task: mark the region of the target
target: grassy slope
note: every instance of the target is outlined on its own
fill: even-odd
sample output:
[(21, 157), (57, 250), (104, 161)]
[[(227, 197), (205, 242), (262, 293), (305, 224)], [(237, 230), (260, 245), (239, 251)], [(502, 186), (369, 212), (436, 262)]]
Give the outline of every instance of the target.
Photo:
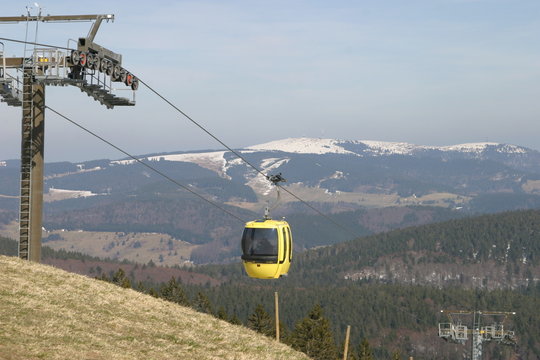
[(108, 283), (63, 271), (49, 266), (28, 262), (12, 257), (0, 256), (0, 359), (199, 359), (308, 359), (304, 355), (242, 326), (236, 326), (204, 314), (127, 289), (123, 289)]

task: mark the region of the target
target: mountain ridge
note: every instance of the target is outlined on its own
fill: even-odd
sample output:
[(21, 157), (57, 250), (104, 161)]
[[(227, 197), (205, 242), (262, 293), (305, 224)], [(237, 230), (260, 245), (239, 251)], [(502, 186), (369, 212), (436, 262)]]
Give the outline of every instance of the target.
[[(235, 149), (242, 153), (249, 153), (255, 151), (276, 151), (306, 154), (325, 154), (332, 153), (361, 155), (361, 152), (350, 150), (345, 147), (350, 146), (365, 146), (365, 153), (375, 155), (412, 155), (427, 151), (466, 153), (481, 154), (487, 151), (493, 151), (503, 154), (515, 154), (540, 153), (539, 151), (519, 145), (495, 142), (477, 142), (438, 146), (434, 145), (421, 145), (405, 142), (380, 141), (376, 140), (347, 140), (328, 138), (317, 138), (302, 137), (298, 138), (287, 138)], [(187, 150), (149, 154), (136, 156), (137, 158), (152, 161), (164, 160), (173, 161), (196, 161), (196, 156), (219, 158), (229, 150), (208, 150), (195, 151)], [(13, 166), (18, 160), (8, 160), (0, 160), (0, 167)], [(116, 164), (130, 164), (136, 161), (130, 158), (110, 161)], [(71, 162), (77, 164), (83, 164), (89, 161)]]
[[(234, 150), (264, 174), (282, 172), (289, 183), (323, 190), (329, 195), (340, 193), (396, 193), (409, 196), (419, 192), (427, 193), (448, 192), (461, 195), (500, 192), (540, 193), (540, 152), (520, 146), (493, 142), (471, 143), (446, 146), (429, 146), (398, 142), (304, 138), (288, 138)], [(268, 195), (272, 188), (264, 176), (253, 169), (230, 151), (208, 151), (175, 152), (137, 156), (139, 160), (144, 161), (174, 177), (187, 182), (187, 186), (195, 186), (189, 181), (216, 176), (211, 185), (237, 184), (233, 191), (239, 191), (241, 186), (246, 189), (240, 197), (230, 194), (230, 197), (253, 201), (254, 197), (245, 191), (253, 191), (260, 196)], [(155, 182), (159, 176), (142, 167), (133, 159), (99, 160), (80, 163), (56, 163), (46, 164), (46, 190), (54, 189), (58, 193), (68, 190), (80, 192), (71, 194), (72, 197), (105, 195), (111, 192), (111, 185), (98, 184), (111, 176), (134, 175), (145, 179), (123, 181), (124, 192), (136, 180), (137, 184)], [(17, 181), (18, 170), (16, 161), (4, 161), (0, 171), (0, 175), (7, 188), (0, 191), (4, 196), (16, 196), (18, 192)], [(82, 188), (75, 186), (75, 181), (84, 177), (94, 179), (95, 184)], [(222, 191), (212, 191), (212, 196), (223, 195)]]
[(411, 155), (417, 152), (431, 150), (447, 152), (480, 153), (489, 149), (496, 149), (496, 151), (503, 153), (524, 153), (535, 150), (530, 149), (520, 146), (509, 144), (490, 142), (465, 143), (446, 146), (436, 146), (420, 145), (404, 142), (396, 142), (369, 140), (350, 140), (315, 138), (289, 138), (246, 147), (247, 150), (261, 150), (319, 154), (328, 153), (336, 153), (355, 154), (359, 155), (359, 153), (346, 149), (343, 145), (365, 145), (368, 153), (376, 155)]
[[(331, 235), (339, 230), (312, 232), (311, 229), (332, 225), (321, 220), (305, 203), (330, 214), (344, 213), (345, 227), (357, 228), (364, 234), (359, 214), (350, 213), (359, 210), (398, 207), (429, 206), (443, 208), (465, 215), (519, 209), (540, 208), (540, 152), (515, 145), (485, 142), (438, 147), (375, 141), (301, 138), (289, 138), (236, 150), (260, 171), (256, 171), (230, 151), (220, 150), (143, 155), (137, 157), (158, 171), (153, 171), (132, 159), (114, 160), (95, 160), (82, 163), (46, 163), (45, 168), (45, 189), (44, 224), (49, 231), (66, 228), (99, 231), (166, 233), (197, 246), (198, 259), (210, 258), (217, 262), (237, 256), (235, 244), (244, 222), (262, 216), (264, 207), (276, 201), (276, 190), (264, 175), (281, 173), (287, 181), (284, 185), (290, 193), (281, 192), (280, 205), (273, 211), (272, 216), (298, 220), (300, 225), (293, 224), (297, 244), (303, 247), (329, 245), (328, 239), (344, 238)], [(16, 211), (19, 188), (19, 169), (13, 161), (0, 168), (0, 209)], [(235, 219), (207, 202), (211, 202), (241, 217)], [(158, 174), (163, 174), (184, 186), (182, 190)], [(186, 187), (208, 200), (204, 202), (187, 192)], [(219, 251), (225, 249), (228, 255), (219, 255)]]

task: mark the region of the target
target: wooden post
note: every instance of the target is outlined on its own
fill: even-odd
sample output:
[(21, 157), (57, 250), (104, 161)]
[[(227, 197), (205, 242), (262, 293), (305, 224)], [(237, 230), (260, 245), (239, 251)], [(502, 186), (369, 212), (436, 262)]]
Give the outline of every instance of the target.
[(275, 318), (276, 336), (276, 341), (280, 342), (279, 319), (279, 305), (278, 292), (275, 292)]
[(350, 334), (350, 330), (351, 326), (349, 325), (347, 326), (345, 342), (344, 347), (344, 351), (343, 360), (347, 360), (348, 356), (348, 350)]

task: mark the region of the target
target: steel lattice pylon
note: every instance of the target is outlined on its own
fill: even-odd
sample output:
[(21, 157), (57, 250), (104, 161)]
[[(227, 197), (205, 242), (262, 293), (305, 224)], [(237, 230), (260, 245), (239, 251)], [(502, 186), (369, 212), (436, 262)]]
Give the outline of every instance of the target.
[[(465, 345), (469, 338), (469, 333), (471, 336), (471, 360), (481, 360), (483, 355), (483, 342), (494, 341), (507, 345), (511, 345), (515, 344), (515, 333), (504, 329), (504, 323), (509, 315), (515, 315), (515, 312), (477, 311), (451, 310), (441, 310), (441, 313), (447, 314), (450, 322), (446, 323), (438, 323), (439, 330), (438, 335), (443, 339)], [(492, 318), (490, 325), (484, 325), (483, 318)], [(465, 325), (470, 323), (470, 326)]]
[[(11, 23), (26, 22), (27, 26), (31, 22), (51, 22), (94, 21), (87, 37), (79, 38), (75, 49), (49, 47), (37, 48), (35, 42), (33, 50), (26, 50), (26, 41), (23, 57), (4, 57), (4, 47), (0, 53), (0, 100), (10, 106), (22, 106), (20, 183), (19, 230), (19, 258), (40, 262), (41, 253), (42, 217), (45, 119), (45, 85), (75, 86), (108, 108), (116, 106), (135, 106), (134, 92), (138, 87), (138, 79), (120, 65), (123, 57), (93, 42), (95, 36), (102, 21), (114, 21), (114, 15), (78, 15), (42, 16), (40, 8), (37, 16), (31, 16), (29, 10), (27, 16), (0, 17), (0, 23)], [(113, 83), (123, 83), (133, 91), (131, 99), (114, 95)]]

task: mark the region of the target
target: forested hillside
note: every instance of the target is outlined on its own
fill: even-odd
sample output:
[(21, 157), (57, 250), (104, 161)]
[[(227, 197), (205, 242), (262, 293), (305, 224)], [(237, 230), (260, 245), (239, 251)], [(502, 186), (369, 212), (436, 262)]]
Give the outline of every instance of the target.
[[(540, 280), (540, 210), (527, 210), (459, 219), (389, 231), (357, 239), (296, 254), (293, 267), (287, 280), (299, 284), (306, 281), (323, 285), (330, 284), (342, 279), (352, 282), (357, 281), (422, 284), (440, 286), (456, 286), (474, 288), (522, 288)], [(207, 271), (216, 271), (226, 277), (235, 278), (241, 276), (236, 266), (224, 266), (220, 267), (201, 267)]]
[[(134, 283), (139, 282), (146, 282), (154, 284), (168, 281), (173, 277), (185, 284), (210, 284), (214, 285), (220, 282), (216, 278), (208, 275), (191, 271), (177, 267), (167, 267), (159, 266), (151, 261), (146, 264), (140, 264), (127, 261), (120, 261), (107, 258), (103, 259), (72, 251), (55, 250), (46, 245), (42, 246), (41, 263), (49, 265), (71, 272), (92, 277), (111, 276), (121, 267)], [(0, 236), (0, 255), (13, 256), (17, 256), (18, 252), (18, 245), (16, 241), (11, 239), (5, 238)]]
[[(489, 143), (478, 143), (439, 147), (372, 141), (298, 138), (279, 140), (238, 150), (244, 158), (262, 171), (258, 172), (229, 151), (201, 151), (141, 155), (140, 159), (159, 172), (167, 175), (168, 180), (132, 159), (114, 160), (96, 160), (79, 163), (46, 163), (44, 185), (44, 227), (49, 230), (81, 230), (85, 231), (165, 234), (191, 246), (182, 257), (178, 256), (167, 262), (223, 263), (236, 261), (239, 256), (238, 238), (244, 222), (262, 217), (265, 206), (275, 201), (275, 190), (262, 174), (282, 173), (287, 180), (285, 185), (292, 194), (282, 193), (281, 204), (271, 215), (275, 218), (285, 217), (294, 225), (296, 251), (325, 246), (384, 231), (469, 216), (473, 214), (540, 207), (540, 175), (536, 174), (540, 160), (540, 152), (514, 145)], [(17, 212), (19, 161), (4, 161), (0, 169), (0, 211)], [(309, 208), (306, 202), (343, 226), (337, 226)], [(157, 262), (160, 254), (146, 252), (139, 257), (145, 262), (150, 258)], [(122, 260), (122, 249), (116, 248), (113, 255)], [(190, 189), (208, 201), (202, 200), (185, 189)], [(105, 251), (95, 256), (113, 256)], [(354, 279), (365, 275), (353, 274)], [(54, 244), (60, 249), (64, 244)]]
[[(343, 341), (346, 325), (352, 325), (352, 347), (358, 352), (362, 339), (367, 339), (377, 359), (388, 359), (395, 352), (421, 359), (458, 359), (469, 347), (445, 342), (437, 336), (438, 322), (449, 322), (439, 311), (443, 309), (475, 311), (515, 311), (516, 315), (510, 318), (505, 328), (515, 330), (517, 337), (516, 346), (510, 347), (492, 343), (485, 343), (485, 351), (489, 359), (500, 360), (518, 357), (522, 359), (537, 359), (540, 355), (540, 316), (537, 310), (540, 306), (539, 255), (540, 211), (520, 211), (452, 220), (445, 222), (396, 230), (295, 254), (289, 276), (275, 281), (247, 279), (240, 263), (197, 267), (183, 270), (195, 274), (208, 276), (208, 282), (200, 285), (189, 284), (178, 277), (178, 285), (185, 291), (187, 301), (194, 305), (206, 298), (208, 307), (215, 315), (232, 319), (236, 318), (246, 325), (260, 306), (268, 313), (273, 312), (274, 291), (280, 294), (283, 333), (293, 337), (297, 325), (319, 303), (328, 320), (335, 346), (339, 349)], [(160, 297), (164, 285), (150, 280), (141, 282), (136, 280), (132, 271), (124, 271), (132, 286)], [(118, 268), (127, 267), (127, 264), (117, 264)]]
[(492, 344), (487, 347), (490, 359), (509, 359), (512, 352), (519, 353), (523, 359), (536, 359), (540, 354), (540, 317), (536, 310), (540, 305), (540, 211), (520, 211), (456, 220), (392, 231), (306, 252), (296, 255), (288, 277), (275, 282), (246, 279), (239, 265), (203, 267), (204, 272), (229, 281), (208, 290), (211, 299), (245, 320), (255, 303), (262, 303), (271, 308), (273, 291), (279, 291), (284, 302), (283, 316), (290, 327), (305, 314), (314, 303), (321, 303), (331, 321), (337, 342), (341, 341), (347, 324), (354, 326), (353, 339), (358, 343), (366, 336), (377, 349), (377, 359), (389, 358), (390, 350), (396, 347), (404, 354), (411, 354), (421, 358), (454, 359), (463, 351), (462, 347), (445, 343), (436, 334), (438, 322), (448, 322), (441, 316), (440, 309), (467, 310), (516, 311), (517, 315), (511, 319), (511, 328), (517, 332), (518, 348), (510, 349)]
[[(142, 195), (125, 200), (99, 199), (75, 199), (64, 201), (61, 208), (54, 204), (49, 205), (44, 217), (44, 227), (49, 230), (59, 229), (74, 230), (124, 232), (154, 232), (167, 234), (179, 240), (198, 245), (191, 255), (191, 260), (198, 264), (237, 261), (240, 254), (239, 240), (244, 224), (219, 209), (180, 194), (171, 194), (167, 193), (158, 199)], [(313, 212), (297, 206), (287, 207), (276, 212), (276, 216), (283, 215), (295, 228), (295, 246), (297, 250), (303, 250), (318, 246), (330, 245), (348, 240), (355, 236), (367, 235), (382, 231), (446, 220), (466, 216), (462, 212), (440, 207), (418, 206), (390, 207), (379, 209), (359, 209), (333, 213), (322, 204), (312, 204), (316, 207), (328, 212), (328, 217), (339, 224), (346, 224), (345, 230), (336, 226), (329, 220)], [(230, 212), (247, 221), (260, 218), (259, 214), (235, 207), (223, 205)], [(73, 207), (67, 207), (71, 202)]]
[[(539, 352), (537, 338), (540, 319), (534, 312), (538, 303), (539, 287), (526, 289), (523, 293), (507, 291), (480, 291), (451, 288), (443, 290), (432, 287), (366, 284), (350, 286), (340, 283), (330, 286), (312, 286), (306, 283), (303, 287), (290, 286), (286, 281), (280, 283), (264, 281), (235, 281), (217, 287), (184, 285), (174, 279), (156, 286), (134, 285), (121, 269), (106, 280), (125, 287), (134, 286), (139, 290), (170, 301), (189, 306), (233, 323), (241, 323), (272, 338), (275, 332), (273, 316), (275, 293), (279, 293), (280, 307), (280, 331), (282, 341), (308, 354), (315, 359), (326, 360), (341, 359), (345, 332), (346, 325), (351, 325), (352, 333), (349, 351), (350, 359), (406, 359), (413, 355), (415, 359), (438, 359), (453, 360), (459, 358), (470, 350), (470, 340), (464, 345), (446, 342), (437, 336), (437, 324), (448, 322), (448, 318), (441, 314), (440, 309), (463, 310), (471, 309), (521, 309), (505, 323), (505, 328), (518, 332), (517, 341), (511, 344), (484, 343), (484, 352), (487, 358), (496, 360), (511, 359), (536, 359)], [(501, 321), (501, 318), (486, 318), (483, 324), (493, 321)], [(362, 357), (366, 352), (371, 353), (375, 357)]]
[[(540, 279), (540, 211), (529, 210), (467, 218), (382, 233), (329, 247), (312, 251), (297, 259), (298, 270), (293, 273), (292, 278), (305, 278), (332, 281), (336, 278), (363, 280), (377, 279), (388, 282), (401, 282), (406, 279), (413, 283), (422, 283), (440, 286), (455, 285), (470, 287), (513, 287), (526, 286)], [(440, 271), (439, 277), (432, 277), (434, 271)], [(428, 272), (432, 276), (426, 279)], [(417, 273), (419, 277), (412, 280)]]
[(470, 349), (470, 342), (465, 346), (446, 342), (437, 336), (438, 324), (450, 321), (439, 311), (443, 309), (475, 311), (516, 311), (516, 315), (510, 318), (505, 328), (516, 331), (518, 342), (516, 347), (485, 343), (487, 358), (494, 360), (507, 360), (520, 353), (521, 359), (537, 359), (540, 355), (540, 316), (537, 310), (540, 305), (540, 287), (530, 287), (521, 292), (505, 290), (467, 290), (454, 287), (439, 289), (431, 286), (393, 285), (358, 283), (346, 283), (340, 280), (333, 285), (319, 286), (306, 282), (301, 286), (292, 286), (285, 279), (278, 284), (267, 284), (260, 282), (241, 284), (234, 282), (206, 289), (186, 287), (192, 299), (199, 290), (207, 293), (214, 309), (223, 308), (227, 314), (238, 316), (245, 324), (260, 303), (269, 313), (273, 312), (273, 295), (277, 290), (281, 302), (280, 313), (286, 329), (293, 331), (295, 324), (303, 319), (316, 304), (321, 304), (325, 315), (329, 319), (336, 346), (340, 346), (344, 340), (347, 324), (352, 326), (351, 342), (354, 349), (358, 349), (362, 339), (366, 338), (374, 350), (376, 359), (388, 359), (398, 349), (405, 359), (412, 355), (416, 359), (439, 359), (454, 360)]

